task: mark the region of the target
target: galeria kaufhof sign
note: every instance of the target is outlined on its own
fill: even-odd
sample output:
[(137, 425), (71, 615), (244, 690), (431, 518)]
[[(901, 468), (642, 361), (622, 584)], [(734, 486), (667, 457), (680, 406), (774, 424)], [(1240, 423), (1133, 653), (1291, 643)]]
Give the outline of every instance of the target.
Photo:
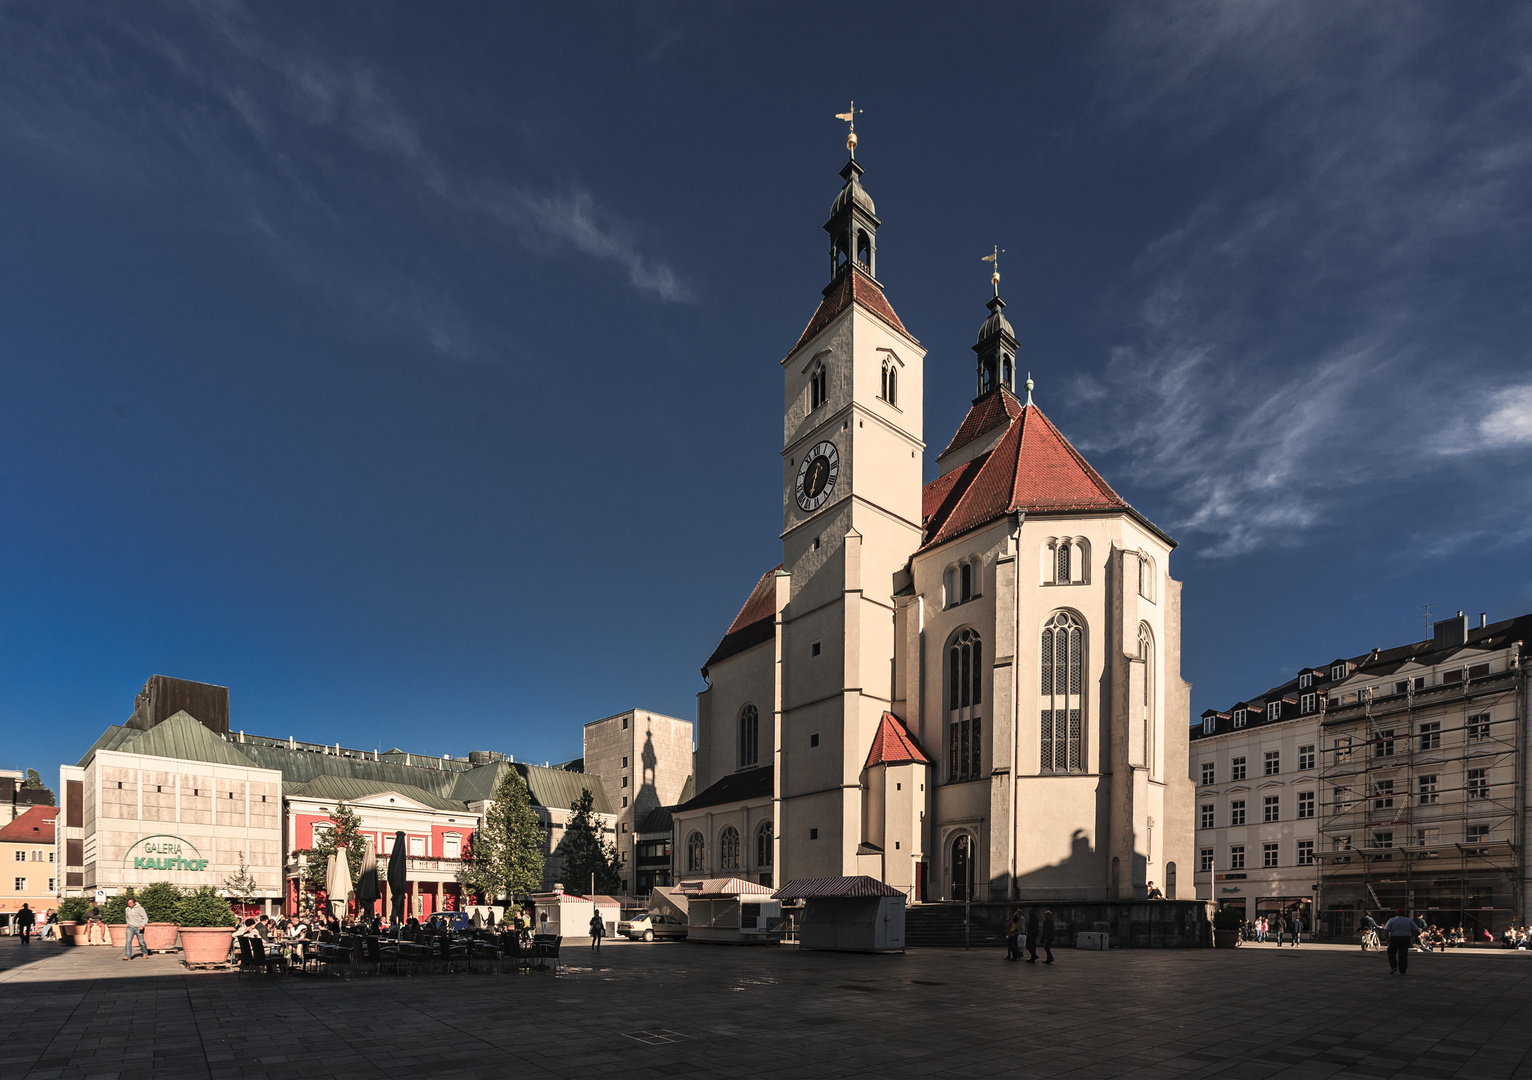
[(140, 840), (130, 847), (124, 857), (123, 867), (127, 869), (131, 858), (131, 868), (137, 870), (162, 870), (203, 871), (210, 861), (200, 857), (200, 852), (189, 842), (179, 837), (168, 835), (154, 835)]

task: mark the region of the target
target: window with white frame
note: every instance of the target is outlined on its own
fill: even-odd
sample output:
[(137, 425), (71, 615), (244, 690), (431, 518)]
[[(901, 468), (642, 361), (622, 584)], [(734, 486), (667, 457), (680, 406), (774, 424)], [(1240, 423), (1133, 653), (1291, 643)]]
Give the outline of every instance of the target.
[(1266, 708), (1266, 714), (1268, 722), (1274, 722), (1281, 719), (1282, 703), (1279, 699), (1267, 703)]
[(1317, 708), (1317, 693), (1310, 692), (1301, 695), (1300, 702), (1301, 713), (1306, 715), (1314, 712)]
[(1299, 685), (1300, 689), (1309, 688), (1312, 684), (1312, 673), (1302, 673), (1299, 678)]
[(1215, 731), (1215, 717), (1211, 715), (1203, 718), (1202, 731), (1204, 735), (1212, 735)]
[(1241, 870), (1245, 869), (1245, 845), (1231, 845), (1229, 852), (1229, 870)]
[(1315, 754), (1316, 748), (1314, 744), (1298, 746), (1298, 756), (1297, 767), (1298, 771), (1314, 770), (1315, 766)]
[(1416, 830), (1416, 845), (1420, 847), (1433, 847), (1439, 843), (1439, 827), (1423, 827)]
[(1199, 868), (1202, 873), (1211, 872), (1214, 868), (1214, 848), (1201, 848), (1199, 852)]
[(1246, 726), (1248, 712), (1244, 707), (1233, 710), (1232, 721), (1234, 728), (1241, 728)]
[(408, 837), (408, 856), (424, 857), (426, 853), (425, 837), (416, 836)]
[(449, 859), (457, 859), (461, 857), (461, 835), (457, 833), (446, 833), (443, 837), (443, 857)]
[(1230, 805), (1230, 826), (1243, 826), (1246, 822), (1246, 804), (1244, 800), (1233, 800)]
[(1201, 765), (1201, 785), (1211, 785), (1215, 783), (1215, 762), (1203, 762)]
[(1200, 827), (1204, 829), (1210, 829), (1215, 827), (1215, 810), (1213, 804), (1204, 804), (1200, 806)]
[(1337, 835), (1332, 837), (1331, 844), (1331, 850), (1336, 851), (1347, 851), (1352, 849), (1351, 835)]
[(1306, 791), (1297, 793), (1297, 818), (1302, 819), (1315, 817), (1316, 795), (1315, 791)]
[(1441, 722), (1436, 721), (1432, 722), (1424, 722), (1419, 725), (1419, 749), (1423, 752), (1435, 751), (1441, 749)]
[(1276, 775), (1280, 774), (1280, 751), (1268, 751), (1264, 753), (1264, 775)]
[(21, 893), (25, 892), (27, 889), (27, 879), (24, 877), (14, 877), (14, 891)]
[(1280, 796), (1265, 796), (1263, 807), (1263, 821), (1268, 823), (1280, 821)]
[(1345, 677), (1347, 673), (1346, 665), (1340, 664), (1331, 667), (1331, 680), (1339, 680)]
[(1243, 756), (1231, 758), (1231, 774), (1230, 779), (1234, 782), (1244, 781), (1246, 778), (1246, 758)]
[(1298, 840), (1296, 845), (1297, 853), (1297, 864), (1301, 866), (1314, 864), (1314, 840)]
[(1488, 799), (1488, 791), (1487, 768), (1467, 769), (1466, 782), (1466, 795), (1468, 799)]
[(1278, 857), (1279, 845), (1276, 843), (1264, 843), (1262, 846), (1263, 868), (1271, 868), (1279, 866)]

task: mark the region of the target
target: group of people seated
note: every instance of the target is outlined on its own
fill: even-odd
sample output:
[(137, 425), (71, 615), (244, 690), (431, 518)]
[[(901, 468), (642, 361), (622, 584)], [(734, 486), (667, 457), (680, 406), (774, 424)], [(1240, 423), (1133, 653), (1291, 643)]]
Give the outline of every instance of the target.
[(1526, 949), (1532, 946), (1532, 926), (1524, 925), (1520, 927), (1510, 926), (1501, 935), (1501, 943), (1505, 948)]

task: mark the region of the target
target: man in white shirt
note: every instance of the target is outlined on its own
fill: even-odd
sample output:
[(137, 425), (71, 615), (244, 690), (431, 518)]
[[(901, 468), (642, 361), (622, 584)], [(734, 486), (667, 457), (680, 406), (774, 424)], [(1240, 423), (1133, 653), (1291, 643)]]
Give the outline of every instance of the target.
[(1391, 973), (1397, 970), (1400, 975), (1406, 974), (1411, 940), (1418, 930), (1416, 924), (1404, 914), (1403, 910), (1399, 910), (1385, 925), (1384, 930), (1388, 940), (1387, 954)]

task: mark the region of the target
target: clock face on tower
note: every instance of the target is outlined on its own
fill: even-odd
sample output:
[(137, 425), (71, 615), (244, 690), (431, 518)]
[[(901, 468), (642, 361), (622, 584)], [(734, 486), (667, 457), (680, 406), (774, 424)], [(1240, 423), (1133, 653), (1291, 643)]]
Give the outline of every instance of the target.
[(818, 443), (808, 450), (798, 471), (796, 486), (796, 498), (801, 509), (810, 512), (815, 511), (828, 500), (833, 490), (839, 471), (838, 452), (833, 444), (827, 441)]

